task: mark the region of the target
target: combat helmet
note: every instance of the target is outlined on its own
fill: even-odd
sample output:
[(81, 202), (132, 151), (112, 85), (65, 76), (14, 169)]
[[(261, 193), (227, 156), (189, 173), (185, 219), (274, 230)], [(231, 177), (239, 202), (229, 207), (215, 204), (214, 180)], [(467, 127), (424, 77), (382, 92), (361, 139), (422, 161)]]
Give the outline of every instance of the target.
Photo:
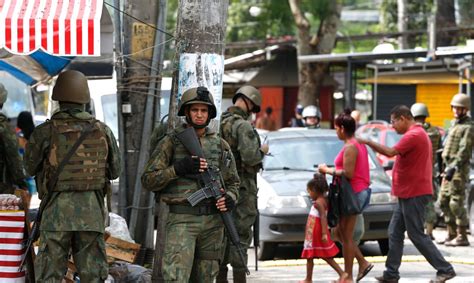
[(313, 105), (309, 105), (304, 108), (302, 114), (303, 118), (312, 117), (316, 117), (319, 119), (321, 119), (321, 113), (318, 107), (317, 107)]
[(430, 116), (429, 113), (427, 106), (423, 103), (416, 103), (412, 105), (410, 110), (413, 116), (414, 117), (418, 117), (422, 116), (424, 117), (428, 117)]
[(233, 97), (232, 102), (235, 103), (235, 102), (239, 96), (244, 96), (250, 100), (251, 100), (254, 105), (255, 105), (253, 109), (252, 108), (252, 112), (256, 113), (260, 112), (262, 99), (260, 92), (254, 87), (249, 85), (245, 85), (238, 89)]
[(0, 105), (5, 103), (5, 102), (7, 99), (8, 92), (2, 83), (0, 83)]
[(451, 106), (454, 107), (463, 107), (469, 110), (470, 110), (471, 102), (470, 97), (467, 95), (463, 93), (459, 93), (454, 95), (451, 101)]
[(86, 104), (90, 102), (90, 94), (87, 82), (87, 78), (81, 72), (73, 70), (69, 70), (59, 74), (56, 83), (53, 89), (52, 99), (57, 101), (82, 104)]
[(216, 118), (217, 112), (212, 95), (206, 87), (198, 87), (196, 88), (191, 88), (185, 91), (182, 96), (178, 106), (178, 116), (186, 116), (185, 109), (185, 105), (196, 104), (205, 104), (209, 106), (209, 119)]

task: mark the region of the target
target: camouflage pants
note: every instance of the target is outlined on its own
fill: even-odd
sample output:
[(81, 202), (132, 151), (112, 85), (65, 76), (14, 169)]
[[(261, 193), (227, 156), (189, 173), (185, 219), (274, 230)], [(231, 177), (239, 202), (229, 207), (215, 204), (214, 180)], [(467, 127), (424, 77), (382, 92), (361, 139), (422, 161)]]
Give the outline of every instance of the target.
[(444, 219), (446, 224), (453, 227), (458, 226), (468, 226), (468, 220), (465, 207), (464, 208), (465, 196), (465, 191), (466, 181), (459, 179), (453, 179), (451, 182), (443, 181), (439, 195), (439, 199), (440, 207), (444, 214)]
[(433, 180), (433, 197), (427, 204), (425, 208), (425, 224), (432, 224), (434, 225), (436, 223), (437, 217), (435, 209), (435, 202), (437, 201), (438, 191), (438, 186), (437, 182), (434, 177)]
[(212, 282), (217, 275), (221, 258), (224, 240), (224, 227), (220, 215), (218, 214), (198, 216), (194, 215), (184, 214), (169, 213), (166, 225), (166, 235), (164, 252), (162, 264), (163, 276), (165, 282), (201, 282), (205, 283)]
[[(256, 194), (249, 193), (245, 193), (244, 189), (241, 189), (241, 194), (237, 205), (233, 212), (234, 219), (239, 235), (245, 262), (248, 260), (247, 250), (251, 243), (253, 234), (252, 231), (252, 225), (254, 224), (257, 213), (256, 200)], [(239, 255), (235, 246), (228, 240), (226, 243), (224, 258), (222, 264), (221, 269), (225, 269), (229, 262), (235, 271), (245, 271), (245, 267), (241, 261)]]
[(40, 231), (40, 243), (39, 252), (35, 261), (35, 268), (36, 282), (61, 282), (67, 269), (67, 264), (69, 252), (71, 248), (74, 262), (82, 282), (104, 282), (108, 274), (108, 268), (106, 258), (104, 236), (102, 233), (86, 231), (60, 232), (56, 231)]

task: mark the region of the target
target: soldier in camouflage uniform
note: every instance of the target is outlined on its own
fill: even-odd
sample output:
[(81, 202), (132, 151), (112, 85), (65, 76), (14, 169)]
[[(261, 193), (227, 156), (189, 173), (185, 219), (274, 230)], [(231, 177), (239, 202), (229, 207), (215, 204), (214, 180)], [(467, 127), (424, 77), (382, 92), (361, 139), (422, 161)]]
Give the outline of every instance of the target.
[(422, 103), (416, 103), (411, 106), (411, 112), (415, 120), (415, 122), (423, 126), (429, 137), (432, 145), (433, 174), (433, 199), (426, 205), (425, 210), (425, 224), (426, 234), (429, 235), (432, 240), (434, 240), (433, 234), (432, 234), (437, 218), (434, 205), (437, 199), (438, 189), (438, 183), (436, 180), (436, 170), (435, 166), (437, 163), (437, 151), (441, 145), (441, 135), (438, 129), (426, 121), (426, 119), (429, 115), (428, 109), (426, 105)]
[[(118, 177), (120, 172), (120, 155), (116, 140), (110, 128), (97, 120), (85, 111), (85, 104), (91, 101), (86, 77), (81, 73), (76, 71), (67, 71), (60, 74), (53, 89), (52, 99), (59, 101), (60, 109), (47, 121), (35, 129), (31, 136), (25, 152), (25, 163), (28, 173), (35, 176), (40, 200), (47, 194), (52, 194), (49, 202), (44, 209), (40, 230), (40, 243), (39, 252), (35, 262), (36, 282), (61, 282), (67, 268), (68, 255), (71, 248), (75, 264), (82, 282), (103, 282), (108, 275), (104, 238), (104, 220), (107, 215), (104, 202), (105, 189), (108, 188), (109, 181)], [(46, 187), (61, 162), (84, 130), (91, 125), (92, 129), (61, 171), (55, 187)]]
[[(222, 139), (211, 128), (207, 127), (211, 119), (216, 118), (216, 110), (212, 96), (205, 87), (190, 89), (184, 92), (179, 104), (178, 116), (186, 116), (186, 124), (182, 124), (167, 133), (158, 144), (146, 166), (142, 178), (143, 187), (150, 191), (160, 192), (161, 198), (169, 207), (169, 214), (167, 220), (162, 269), (165, 282), (213, 282), (218, 272), (224, 241), (224, 225), (218, 211), (225, 211), (233, 208), (238, 197), (239, 179), (236, 171), (234, 158), (228, 144)], [(204, 199), (193, 208), (186, 199), (192, 194), (199, 190), (200, 186), (196, 174), (208, 169), (208, 165), (219, 168), (221, 173), (226, 192), (225, 197), (220, 198), (216, 201), (211, 199)], [(193, 127), (200, 141), (206, 159), (192, 156), (176, 136), (188, 127)]]
[(446, 238), (438, 243), (443, 243), (447, 246), (468, 246), (469, 242), (466, 235), (466, 229), (468, 224), (468, 220), (465, 207), (464, 208), (466, 184), (468, 179), (470, 160), (472, 154), (473, 134), (473, 125), (471, 119), (467, 114), (471, 104), (470, 97), (464, 94), (460, 93), (453, 96), (451, 102), (451, 106), (455, 117), (449, 130), (446, 139), (442, 155), (443, 163), (445, 168), (444, 175), (439, 196), (440, 207), (443, 212), (448, 231)]
[[(21, 188), (26, 188), (25, 177), (22, 160), (19, 151), (17, 139), (14, 132), (9, 125), (8, 119), (4, 114), (0, 112), (0, 194), (13, 194), (15, 185)], [(0, 111), (7, 98), (8, 93), (4, 86), (0, 82)]]
[[(237, 169), (241, 183), (240, 186), (240, 196), (236, 208), (233, 213), (243, 250), (245, 260), (247, 260), (247, 249), (251, 242), (252, 234), (251, 228), (255, 220), (257, 213), (257, 193), (256, 174), (260, 170), (262, 160), (269, 149), (267, 144), (261, 145), (259, 135), (250, 123), (249, 118), (252, 112), (257, 114), (260, 110), (261, 102), (261, 96), (258, 90), (251, 86), (242, 86), (236, 93), (233, 98), (234, 106), (229, 107), (222, 115), (221, 120), (220, 131), (222, 136), (229, 144), (236, 161)], [(228, 242), (223, 262), (221, 266), (217, 282), (227, 282), (227, 264), (230, 263), (233, 268), (233, 278), (234, 282), (246, 282), (245, 266), (241, 263), (239, 256), (235, 247)]]

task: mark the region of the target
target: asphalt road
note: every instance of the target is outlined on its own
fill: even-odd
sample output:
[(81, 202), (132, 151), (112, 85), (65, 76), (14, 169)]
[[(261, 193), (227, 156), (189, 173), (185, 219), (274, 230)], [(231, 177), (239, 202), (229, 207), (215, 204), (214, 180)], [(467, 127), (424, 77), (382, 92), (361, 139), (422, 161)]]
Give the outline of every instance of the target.
[[(251, 274), (248, 278), (248, 282), (297, 282), (305, 277), (305, 260), (299, 259), (300, 247), (292, 247), (289, 246), (280, 248), (278, 251), (276, 260), (258, 262), (258, 271), (255, 271), (254, 250), (249, 249), (249, 267)], [(403, 262), (400, 269), (401, 279), (399, 282), (428, 282), (435, 277), (436, 272), (426, 261), (416, 249), (408, 238), (405, 243)], [(437, 245), (441, 252), (449, 262), (453, 264), (458, 276), (448, 282), (474, 282), (474, 237), (469, 236), (471, 246), (467, 247), (446, 247), (443, 245)], [(381, 275), (384, 269), (385, 258), (380, 253), (377, 242), (367, 242), (361, 246), (361, 250), (370, 262), (374, 263), (375, 266), (369, 274), (360, 282), (377, 282), (373, 277)], [(313, 282), (330, 282), (337, 278), (337, 274), (327, 265), (322, 261), (317, 260), (315, 263), (313, 274)], [(443, 238), (446, 230), (438, 228), (435, 232), (435, 238)], [(342, 267), (343, 263), (343, 258), (336, 258), (337, 261)], [(354, 274), (357, 274), (358, 267), (356, 263), (354, 265)], [(229, 272), (229, 278), (231, 283), (231, 272)]]

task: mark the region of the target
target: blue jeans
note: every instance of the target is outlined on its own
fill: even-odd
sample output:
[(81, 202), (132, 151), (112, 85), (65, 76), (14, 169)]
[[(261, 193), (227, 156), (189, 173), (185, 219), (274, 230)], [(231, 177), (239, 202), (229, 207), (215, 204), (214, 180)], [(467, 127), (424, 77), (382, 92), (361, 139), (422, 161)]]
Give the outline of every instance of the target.
[(389, 249), (385, 265), (384, 279), (400, 279), (399, 270), (403, 253), (404, 239), (406, 230), (410, 240), (411, 240), (417, 249), (434, 268), (440, 273), (449, 273), (454, 271), (453, 266), (448, 262), (444, 258), (432, 241), (429, 236), (424, 233), (424, 214), (426, 204), (432, 199), (432, 195), (426, 195), (404, 199), (399, 198), (397, 207), (395, 209), (390, 222), (388, 231), (389, 235)]
[(356, 194), (359, 204), (361, 208), (361, 212), (363, 212), (370, 202), (371, 190), (372, 189), (369, 188), (357, 193)]

